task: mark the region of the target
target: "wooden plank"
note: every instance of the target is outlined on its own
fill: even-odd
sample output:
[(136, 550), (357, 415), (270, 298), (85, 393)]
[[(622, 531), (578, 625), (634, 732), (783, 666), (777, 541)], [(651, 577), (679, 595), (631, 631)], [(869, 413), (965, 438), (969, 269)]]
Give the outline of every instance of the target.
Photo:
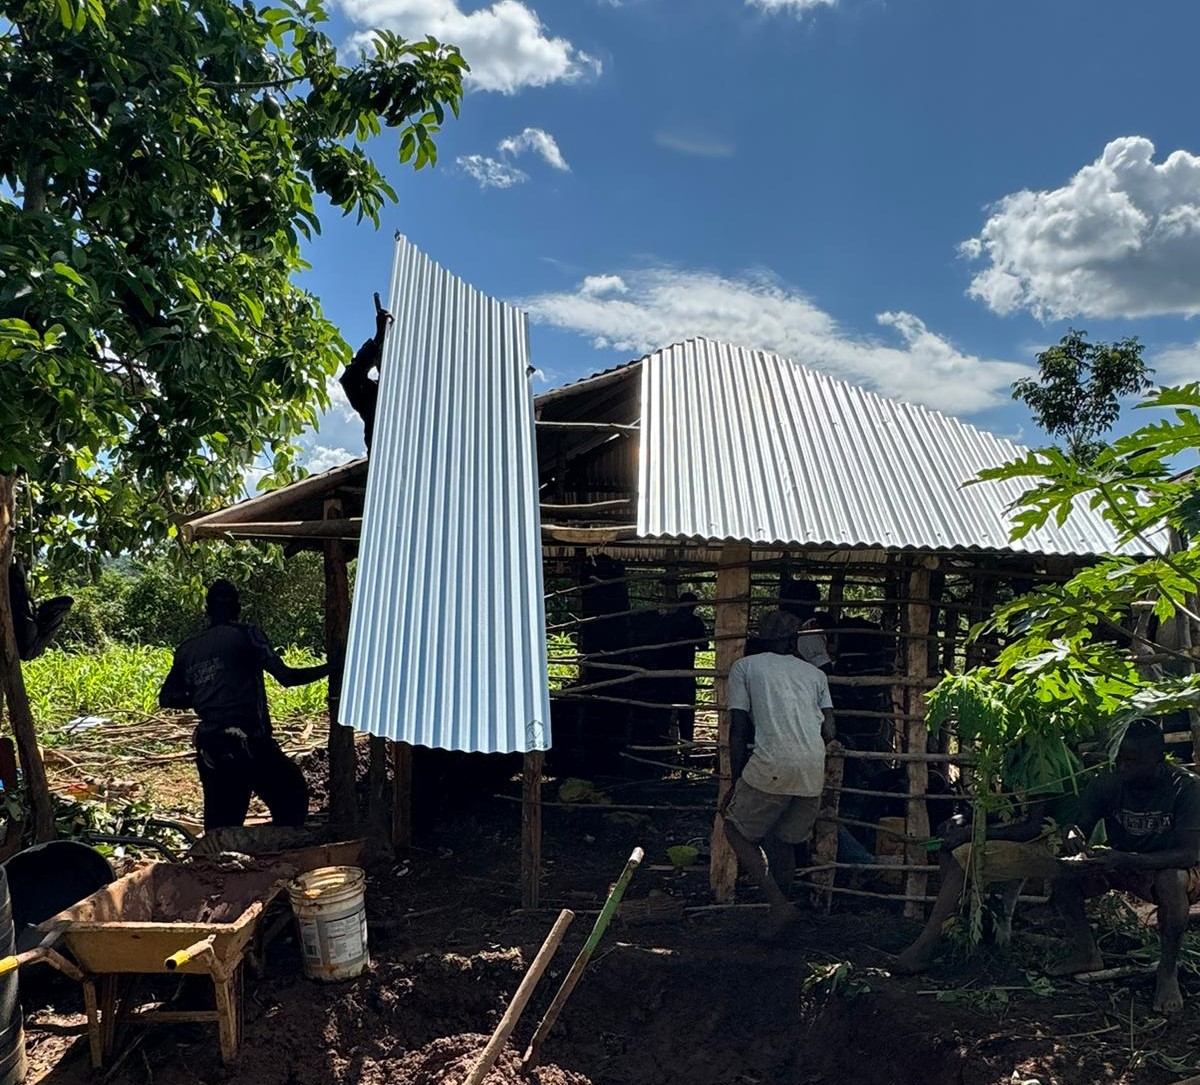
[(544, 755), (540, 750), (524, 754), (522, 786), (522, 819), (521, 890), (522, 908), (535, 908), (539, 906), (542, 863), (542, 799), (541, 795)]
[[(905, 631), (921, 636), (929, 634), (931, 619), (929, 599), (932, 568), (936, 566), (937, 558), (928, 558), (917, 562), (909, 573), (907, 594), (913, 601), (905, 605), (900, 619)], [(930, 835), (928, 808), (925, 796), (928, 790), (928, 762), (924, 757), (906, 762), (908, 792), (913, 796), (906, 802), (906, 832), (911, 837), (924, 838)], [(927, 753), (928, 730), (925, 722), (926, 698), (922, 684), (912, 684), (907, 689), (907, 711), (910, 717), (907, 726), (907, 751), (911, 754)], [(908, 678), (918, 681), (926, 679), (929, 673), (929, 645), (916, 639), (905, 644), (906, 668)], [(924, 897), (926, 890), (927, 874), (911, 871), (906, 878), (905, 895), (911, 898)], [(905, 915), (911, 918), (924, 918), (925, 906), (914, 899), (905, 904)], [(922, 848), (910, 844), (907, 856), (909, 863), (917, 863), (926, 856)]]
[(397, 853), (405, 852), (412, 847), (412, 768), (413, 748), (408, 742), (396, 742), (391, 744), (393, 778), (392, 823), (392, 844)]
[(184, 525), (185, 540), (232, 538), (271, 538), (294, 539), (309, 538), (355, 540), (361, 537), (362, 517), (338, 517), (314, 520), (258, 521), (224, 523), (220, 522)]
[[(336, 674), (330, 676), (328, 689), (329, 729), (328, 749), (329, 759), (329, 794), (330, 818), (334, 823), (349, 824), (357, 820), (355, 789), (356, 773), (356, 759), (353, 730), (338, 723), (342, 676)], [(345, 543), (331, 538), (324, 543), (325, 614), (325, 647), (327, 659), (344, 660), (348, 637), (350, 614), (349, 586)], [(323, 505), (326, 520), (340, 520), (343, 516), (341, 501), (328, 498)]]
[(180, 526), (182, 536), (187, 542), (190, 530), (194, 531), (201, 526), (220, 524), (227, 526), (235, 523), (272, 521), (282, 512), (302, 501), (324, 496), (346, 484), (353, 483), (366, 476), (367, 460), (363, 457), (321, 473), (217, 511), (207, 513), (184, 522)]
[[(715, 605), (716, 668), (719, 673), (714, 682), (714, 693), (718, 716), (718, 755), (719, 759), (718, 804), (719, 809), (731, 785), (731, 766), (729, 742), (729, 715), (727, 704), (727, 675), (734, 661), (744, 653), (749, 617), (750, 565), (751, 547), (745, 542), (727, 542), (722, 549), (718, 565), (716, 596), (725, 601)], [(727, 903), (733, 899), (738, 869), (737, 861), (725, 836), (723, 815), (718, 811), (714, 820), (710, 851), (710, 886), (718, 903)]]

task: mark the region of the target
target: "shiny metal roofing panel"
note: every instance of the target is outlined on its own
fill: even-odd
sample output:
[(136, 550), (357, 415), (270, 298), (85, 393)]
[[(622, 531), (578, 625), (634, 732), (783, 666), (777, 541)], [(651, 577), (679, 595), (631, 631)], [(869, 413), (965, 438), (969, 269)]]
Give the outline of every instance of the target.
[(698, 338), (657, 351), (643, 360), (638, 528), (640, 536), (745, 540), (758, 543), (933, 549), (973, 549), (1081, 555), (1117, 552), (1117, 533), (1092, 509), (1077, 509), (1061, 527), (1051, 522), (1015, 542), (1010, 541), (1008, 507), (1026, 488), (1017, 480), (962, 487), (980, 471), (1025, 455), (1026, 449), (936, 411), (884, 397), (770, 353)]
[(395, 321), (386, 340), (366, 495), (340, 715), (342, 724), (393, 740), (460, 751), (507, 752), (546, 749), (550, 744), (549, 707), (534, 418), (530, 387), (527, 318), (523, 312), (480, 293), (434, 263), (403, 237), (397, 236), (390, 305)]

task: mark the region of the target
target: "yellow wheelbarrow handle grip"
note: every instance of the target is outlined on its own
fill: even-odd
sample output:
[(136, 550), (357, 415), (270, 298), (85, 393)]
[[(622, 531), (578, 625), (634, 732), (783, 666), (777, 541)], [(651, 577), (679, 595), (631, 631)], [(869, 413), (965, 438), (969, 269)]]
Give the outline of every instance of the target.
[(199, 958), (212, 954), (215, 936), (209, 936), (168, 957), (164, 962), (164, 968), (168, 971), (173, 971)]
[(0, 976), (6, 975), (11, 972), (16, 970), (22, 962), (17, 955), (10, 955), (0, 958)]

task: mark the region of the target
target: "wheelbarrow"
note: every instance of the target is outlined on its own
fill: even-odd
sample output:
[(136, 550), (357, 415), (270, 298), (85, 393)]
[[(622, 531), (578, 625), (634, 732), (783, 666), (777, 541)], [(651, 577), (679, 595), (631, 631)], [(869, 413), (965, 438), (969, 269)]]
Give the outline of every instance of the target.
[[(251, 871), (198, 870), (182, 864), (152, 863), (117, 880), (42, 924), (44, 938), (36, 948), (0, 961), (0, 974), (41, 960), (82, 983), (92, 1067), (99, 1069), (113, 1055), (124, 1024), (216, 1022), (223, 1062), (237, 1058), (241, 1029), (241, 968), (267, 907), (286, 886), (292, 872), (276, 867)], [(140, 1005), (135, 1001), (133, 977), (168, 973), (207, 975), (214, 989), (214, 1010), (165, 1010), (162, 1004)], [(72, 956), (74, 964), (57, 951), (60, 945)]]

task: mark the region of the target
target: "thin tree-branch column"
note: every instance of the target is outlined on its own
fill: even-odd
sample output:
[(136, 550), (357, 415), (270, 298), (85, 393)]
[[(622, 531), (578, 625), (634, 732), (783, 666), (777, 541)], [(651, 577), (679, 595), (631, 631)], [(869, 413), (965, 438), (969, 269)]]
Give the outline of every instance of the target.
[(33, 833), (35, 842), (50, 840), (56, 835), (51, 797), (21, 665), (12, 618), (9, 588), (9, 568), (12, 562), (15, 525), (15, 490), (13, 477), (0, 474), (0, 665), (5, 703), (19, 754), (33, 819)]

